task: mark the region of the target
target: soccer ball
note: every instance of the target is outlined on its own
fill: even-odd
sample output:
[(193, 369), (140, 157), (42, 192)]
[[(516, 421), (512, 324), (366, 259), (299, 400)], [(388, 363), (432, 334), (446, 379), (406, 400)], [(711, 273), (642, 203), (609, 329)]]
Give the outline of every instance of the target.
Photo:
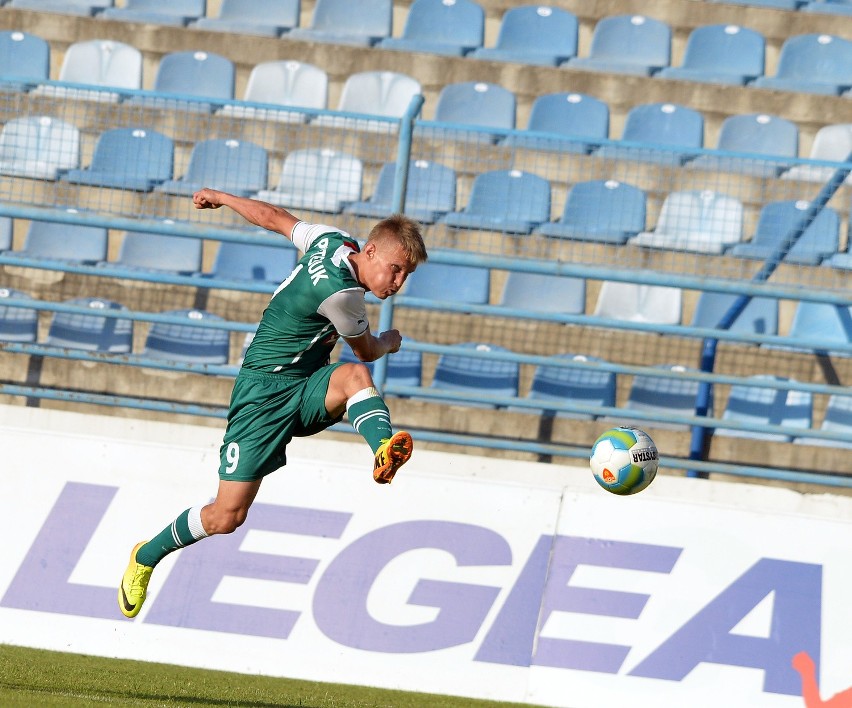
[(654, 480), (658, 467), (658, 451), (652, 439), (643, 431), (633, 427), (623, 426), (606, 431), (595, 442), (592, 448), (590, 458), (590, 466), (595, 479), (601, 487), (610, 492), (619, 495), (630, 495), (642, 491)]

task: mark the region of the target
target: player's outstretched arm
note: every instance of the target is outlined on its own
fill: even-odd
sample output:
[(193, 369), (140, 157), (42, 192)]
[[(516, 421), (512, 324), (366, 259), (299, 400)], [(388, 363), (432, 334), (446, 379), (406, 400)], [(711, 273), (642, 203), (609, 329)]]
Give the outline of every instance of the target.
[(398, 352), (402, 339), (398, 330), (393, 329), (382, 333), (378, 336), (373, 335), (369, 330), (357, 337), (346, 338), (346, 340), (359, 360), (363, 362), (369, 362), (377, 360), (386, 354)]
[(292, 229), (300, 220), (288, 211), (278, 206), (250, 198), (242, 197), (225, 192), (204, 187), (193, 195), (193, 203), (196, 209), (215, 209), (225, 206), (230, 208), (249, 222), (267, 230), (279, 233), (292, 240)]

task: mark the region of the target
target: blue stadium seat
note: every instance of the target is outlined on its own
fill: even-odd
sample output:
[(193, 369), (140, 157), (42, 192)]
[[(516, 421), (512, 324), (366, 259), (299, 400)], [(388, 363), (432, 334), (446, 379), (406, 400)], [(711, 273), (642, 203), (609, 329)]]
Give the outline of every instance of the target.
[(13, 245), (13, 219), (8, 216), (0, 216), (0, 251), (7, 251), (12, 249)]
[(298, 27), (300, 22), (301, 0), (222, 0), (217, 17), (201, 17), (190, 24), (190, 27), (205, 30), (277, 37), (293, 28)]
[(852, 3), (848, 0), (815, 0), (807, 3), (799, 9), (804, 12), (826, 14), (844, 15), (848, 16), (852, 15)]
[(133, 332), (133, 320), (105, 316), (98, 314), (108, 310), (127, 311), (126, 307), (116, 302), (92, 297), (69, 299), (64, 304), (88, 308), (93, 314), (81, 314), (62, 312), (54, 312), (44, 344), (58, 347), (80, 349), (91, 351), (119, 353), (128, 353), (132, 350)]
[(732, 24), (701, 25), (692, 31), (687, 39), (682, 65), (678, 67), (666, 67), (660, 71), (659, 76), (663, 78), (736, 85), (744, 85), (758, 77), (763, 75), (765, 70), (765, 37), (757, 31)]
[[(815, 302), (799, 301), (790, 327), (789, 338), (791, 342), (808, 339), (825, 341), (831, 344), (846, 345), (852, 344), (852, 307)], [(822, 350), (833, 356), (848, 357), (852, 356), (849, 351), (835, 350)], [(790, 348), (802, 349), (794, 345)]]
[[(168, 97), (162, 96), (136, 95), (129, 98), (125, 103), (165, 109), (173, 109), (209, 112), (213, 109), (216, 99), (229, 100), (234, 99), (235, 73), (235, 65), (230, 59), (215, 53), (203, 51), (178, 51), (165, 54), (160, 60), (153, 88), (154, 92), (160, 94), (173, 94)], [(196, 98), (209, 100), (201, 101), (187, 100)]]
[(420, 52), (452, 56), (461, 56), (483, 45), (485, 19), (483, 7), (472, 0), (414, 0), (409, 9), (402, 37), (398, 38), (389, 37), (378, 43), (380, 48), (412, 52)]
[(145, 192), (151, 191), (155, 185), (173, 177), (174, 144), (171, 139), (156, 131), (145, 128), (116, 128), (103, 132), (98, 139), (90, 166), (84, 169), (72, 169), (62, 175), (61, 180), (71, 183)]
[(175, 236), (161, 233), (128, 231), (124, 234), (117, 261), (107, 262), (101, 265), (117, 265), (127, 269), (151, 271), (161, 271), (186, 275), (198, 274), (201, 270), (202, 263), (203, 239)]
[(178, 179), (166, 181), (155, 187), (155, 191), (183, 196), (187, 196), (204, 187), (218, 189), (244, 196), (248, 196), (266, 187), (268, 159), (267, 152), (260, 146), (250, 142), (233, 139), (208, 139), (195, 144), (191, 152), (186, 173)]
[(44, 39), (36, 35), (15, 30), (0, 31), (0, 90), (23, 90), (42, 81), (49, 79), (50, 59), (51, 52), (49, 43)]
[[(579, 368), (542, 364), (536, 368), (527, 399), (539, 401), (543, 404), (549, 401), (579, 405), (585, 407), (611, 407), (615, 405), (616, 397), (616, 373), (609, 371), (598, 370), (590, 366)], [(596, 414), (562, 411), (548, 411), (558, 417), (588, 420), (595, 419)], [(572, 360), (578, 362), (598, 363), (604, 361), (599, 358), (581, 355), (562, 354), (553, 358)], [(543, 405), (544, 412), (548, 412), (547, 405)]]
[(828, 34), (804, 34), (789, 37), (781, 47), (776, 75), (772, 77), (760, 77), (753, 82), (753, 86), (757, 87), (798, 92), (837, 95), (852, 87), (852, 41)]
[(510, 271), (504, 285), (500, 302), (503, 307), (540, 312), (571, 314), (585, 314), (586, 282), (583, 278), (517, 271)]
[(375, 45), (379, 40), (390, 36), (392, 29), (392, 0), (377, 0), (355, 3), (350, 0), (316, 0), (309, 28), (293, 28), (285, 37), (310, 41), (367, 46)]
[(733, 244), (740, 243), (743, 235), (743, 203), (738, 199), (709, 190), (672, 192), (665, 198), (654, 230), (641, 233), (630, 239), (630, 243), (641, 246), (704, 253), (720, 254)]
[(671, 57), (671, 28), (665, 22), (641, 15), (617, 15), (602, 18), (597, 23), (593, 32), (589, 56), (573, 58), (562, 64), (569, 68), (614, 73), (633, 74), (649, 76), (670, 65)]
[(477, 175), (474, 180), (467, 206), (463, 210), (449, 213), (439, 221), (453, 228), (491, 230), (519, 234), (529, 234), (534, 227), (549, 220), (550, 216), (551, 196), (550, 183), (545, 179), (534, 174), (517, 170), (496, 170)]
[(55, 180), (65, 171), (80, 166), (80, 134), (76, 126), (49, 116), (42, 115), (17, 118), (8, 121), (0, 133), (0, 174), (38, 179)]
[[(409, 164), (403, 213), (423, 224), (432, 224), (443, 214), (455, 209), (456, 197), (456, 175), (455, 171), (443, 165), (425, 160), (413, 160)], [(374, 192), (368, 200), (355, 201), (344, 209), (346, 213), (375, 218), (383, 218), (393, 212), (393, 202), (396, 172), (396, 163), (390, 162), (382, 166)]]
[[(820, 128), (815, 135), (809, 156), (809, 160), (843, 163), (852, 152), (852, 123), (827, 125)], [(794, 166), (782, 175), (782, 179), (792, 179), (823, 183), (829, 180), (837, 168), (829, 165), (800, 164)], [(846, 177), (846, 184), (852, 184), (852, 174)]]
[(530, 132), (551, 134), (546, 136), (513, 133), (503, 141), (503, 145), (540, 149), (558, 150), (559, 152), (588, 153), (600, 142), (608, 139), (610, 114), (608, 104), (593, 97), (573, 92), (562, 92), (538, 96), (533, 103), (526, 130)]
[(296, 264), (298, 256), (296, 249), (287, 241), (282, 240), (282, 247), (269, 245), (222, 241), (219, 246), (211, 271), (207, 276), (218, 279), (255, 282), (260, 281), (277, 284), (281, 283), (292, 271)]
[[(765, 375), (749, 376), (744, 384), (732, 385), (722, 419), (733, 422), (781, 425), (796, 430), (807, 430), (811, 428), (812, 420), (812, 396), (809, 392), (780, 388), (759, 387), (751, 384), (767, 381), (783, 382), (792, 380), (780, 377)], [(716, 436), (743, 437), (762, 440), (790, 441), (794, 435), (731, 429), (719, 427), (715, 431)]]
[[(778, 315), (779, 307), (777, 299), (766, 297), (752, 297), (744, 309), (730, 327), (728, 331), (749, 334), (776, 335), (778, 331)], [(691, 325), (696, 327), (711, 328), (717, 328), (720, 321), (736, 300), (738, 296), (734, 294), (708, 291), (703, 291), (699, 297), (696, 306)]]
[[(107, 259), (108, 232), (105, 227), (34, 220), (29, 225), (22, 250), (8, 252), (4, 255), (92, 264)], [(77, 209), (67, 209), (68, 214), (77, 214)]]
[[(300, 123), (307, 122), (310, 114), (283, 109), (287, 107), (324, 110), (328, 108), (328, 76), (325, 71), (311, 64), (292, 60), (283, 60), (258, 63), (251, 71), (241, 103), (230, 103), (224, 106), (218, 111), (218, 115), (227, 115), (241, 118)], [(268, 104), (283, 107), (280, 109), (244, 105), (244, 102)]]
[[(671, 414), (687, 416), (694, 416), (700, 381), (679, 376), (675, 377), (660, 377), (649, 374), (635, 376), (632, 383), (625, 406), (625, 410), (652, 414)], [(659, 421), (653, 421), (653, 427), (675, 430), (684, 430), (688, 428), (687, 424)], [(680, 365), (661, 365), (654, 368), (680, 374), (694, 371)], [(712, 416), (712, 407), (707, 414)]]
[(805, 436), (796, 436), (792, 443), (797, 444), (836, 447), (848, 449), (852, 448), (852, 395), (834, 394), (829, 399), (823, 417), (820, 430), (844, 434), (846, 439), (832, 440)]
[(0, 288), (0, 341), (13, 342), (35, 342), (38, 334), (38, 312), (34, 309), (10, 306), (5, 303), (13, 299), (30, 298), (30, 295), (18, 290), (7, 288)]
[[(337, 111), (395, 118), (402, 118), (409, 106), (413, 97), (422, 93), (421, 84), (415, 79), (405, 74), (388, 71), (367, 71), (350, 75), (344, 84)], [(326, 126), (354, 130), (370, 130), (378, 132), (386, 132), (396, 129), (397, 123), (360, 118), (329, 115), (317, 116), (312, 123), (318, 126)]]
[[(776, 158), (797, 158), (799, 133), (798, 127), (795, 123), (777, 116), (760, 113), (754, 114), (740, 114), (729, 116), (723, 121), (716, 146), (717, 150), (746, 153)], [(774, 177), (790, 166), (780, 161), (764, 161), (759, 159), (707, 154), (702, 154), (688, 164), (690, 168), (720, 170), (765, 177)]]
[(449, 300), (455, 303), (484, 304), (489, 303), (490, 287), (490, 270), (485, 267), (426, 262), (419, 266), (415, 272), (409, 276), (404, 292), (404, 296), (435, 300)]
[(723, 2), (726, 4), (731, 4), (792, 11), (797, 10), (802, 0), (709, 0), (712, 2)]
[[(448, 84), (443, 87), (439, 94), (434, 116), (434, 121), (470, 126), (471, 130), (486, 129), (510, 130), (515, 128), (516, 112), (516, 98), (514, 93), (496, 84), (472, 81)], [(417, 126), (414, 134), (444, 140), (448, 138), (488, 142), (495, 142), (497, 135), (457, 130)]]
[[(90, 85), (97, 88), (89, 89), (66, 86), (41, 84), (33, 91), (37, 95), (45, 95), (68, 100), (87, 100), (105, 103), (115, 103), (120, 101), (120, 89), (138, 90), (142, 88), (142, 55), (139, 49), (128, 44), (108, 39), (95, 39), (76, 42), (69, 46), (65, 53), (58, 77), (60, 82)], [(119, 90), (96, 90), (98, 89), (117, 89)]]
[[(809, 206), (809, 202), (790, 200), (766, 204), (761, 210), (755, 233), (749, 242), (735, 245), (730, 251), (732, 255), (745, 258), (766, 259), (773, 253), (787, 234), (801, 219)], [(814, 265), (838, 251), (840, 221), (837, 212), (830, 207), (824, 207), (782, 260), (787, 263), (808, 264)]]
[[(415, 351), (409, 348), (405, 348), (387, 356), (386, 384), (416, 387), (422, 386), (422, 356), (420, 351)], [(339, 361), (345, 363), (364, 363), (372, 374), (374, 369), (374, 362), (360, 362), (346, 341), (342, 340)], [(406, 338), (406, 343), (411, 343), (410, 339)]]
[(644, 191), (632, 185), (614, 180), (593, 180), (574, 184), (568, 194), (562, 215), (558, 221), (545, 223), (537, 227), (534, 232), (549, 237), (596, 241), (606, 243), (623, 244), (630, 237), (645, 229), (647, 196)]
[(470, 53), (470, 57), (486, 60), (515, 62), (527, 64), (557, 66), (562, 62), (576, 56), (578, 40), (578, 22), (575, 15), (567, 11), (555, 7), (528, 5), (509, 9), (503, 15), (495, 48), (479, 48)]
[(358, 158), (329, 149), (306, 149), (292, 152), (285, 158), (278, 183), (274, 189), (260, 190), (253, 196), (258, 199), (288, 208), (333, 213), (339, 213), (346, 204), (361, 199), (363, 164)]
[[(848, 270), (852, 269), (852, 238), (848, 234), (846, 241), (847, 241), (846, 250), (843, 252), (836, 253), (829, 256), (822, 261), (823, 266), (843, 269)], [(850, 209), (850, 213), (852, 213), (852, 209)]]
[(628, 112), (621, 139), (625, 142), (645, 144), (632, 146), (622, 145), (604, 145), (595, 154), (600, 157), (615, 160), (634, 160), (664, 164), (681, 164), (694, 156), (694, 149), (703, 147), (704, 119), (702, 114), (696, 110), (672, 103), (652, 103), (634, 106)]
[(593, 316), (616, 320), (673, 325), (680, 325), (682, 310), (682, 292), (680, 288), (611, 281), (604, 281), (601, 286)]
[(453, 346), (459, 353), (444, 353), (439, 358), (431, 385), (435, 389), (466, 394), (468, 399), (456, 402), (471, 406), (495, 408), (492, 404), (474, 400), (482, 396), (517, 397), (519, 388), (519, 363), (511, 361), (491, 360), (480, 357), (465, 356), (464, 350), (473, 350), (479, 352), (508, 352), (504, 348), (491, 344), (470, 342)]
[(230, 335), (228, 330), (198, 326), (199, 322), (224, 322), (222, 318), (206, 311), (193, 309), (185, 309), (164, 312), (160, 314), (180, 318), (188, 324), (170, 324), (157, 322), (153, 324), (146, 338), (142, 356), (156, 359), (199, 364), (224, 364), (228, 363)]
[(185, 26), (191, 21), (206, 15), (206, 0), (125, 0), (124, 6), (108, 8), (97, 16), (107, 19), (177, 26)]
[(15, 8), (48, 12), (58, 14), (90, 16), (114, 5), (114, 0), (11, 0), (7, 6), (11, 8)]

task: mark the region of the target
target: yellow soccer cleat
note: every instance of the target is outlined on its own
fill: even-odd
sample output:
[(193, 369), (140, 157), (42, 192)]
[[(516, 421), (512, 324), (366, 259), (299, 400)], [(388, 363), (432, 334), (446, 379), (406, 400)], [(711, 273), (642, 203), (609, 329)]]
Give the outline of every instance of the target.
[(140, 542), (132, 550), (129, 563), (122, 579), (118, 592), (118, 603), (121, 611), (127, 618), (133, 618), (138, 614), (145, 599), (147, 588), (153, 568), (136, 562), (136, 552), (147, 542)]
[(393, 479), (398, 469), (410, 459), (413, 449), (413, 440), (409, 433), (400, 431), (394, 434), (391, 438), (383, 440), (381, 445), (375, 454), (374, 473), (374, 480), (380, 484), (389, 484)]

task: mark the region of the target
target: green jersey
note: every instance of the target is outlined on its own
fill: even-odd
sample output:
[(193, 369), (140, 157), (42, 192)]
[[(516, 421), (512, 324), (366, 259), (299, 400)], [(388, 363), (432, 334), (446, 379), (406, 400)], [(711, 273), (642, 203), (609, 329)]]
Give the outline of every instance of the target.
[(308, 376), (329, 362), (329, 355), (339, 337), (353, 337), (361, 335), (369, 328), (365, 305), (365, 290), (358, 282), (347, 256), (360, 250), (356, 241), (347, 233), (329, 226), (298, 222), (292, 231), (293, 243), (304, 254), (293, 271), (277, 288), (264, 312), (256, 333), (245, 354), (243, 368), (295, 377)]

